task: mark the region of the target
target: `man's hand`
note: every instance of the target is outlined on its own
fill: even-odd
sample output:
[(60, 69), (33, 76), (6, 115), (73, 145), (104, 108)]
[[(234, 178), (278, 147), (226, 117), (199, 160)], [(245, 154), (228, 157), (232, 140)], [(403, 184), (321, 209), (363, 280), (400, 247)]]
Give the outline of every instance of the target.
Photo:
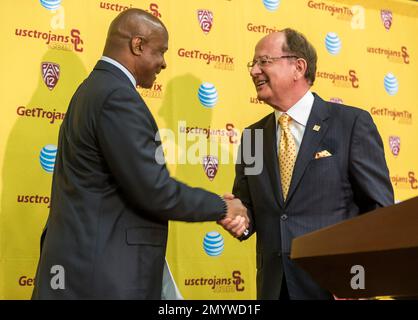
[(218, 222), (222, 227), (235, 237), (239, 237), (248, 229), (249, 225), (249, 219), (247, 214), (247, 210), (240, 200), (235, 198), (233, 194), (225, 194), (223, 197), (228, 207), (226, 217)]

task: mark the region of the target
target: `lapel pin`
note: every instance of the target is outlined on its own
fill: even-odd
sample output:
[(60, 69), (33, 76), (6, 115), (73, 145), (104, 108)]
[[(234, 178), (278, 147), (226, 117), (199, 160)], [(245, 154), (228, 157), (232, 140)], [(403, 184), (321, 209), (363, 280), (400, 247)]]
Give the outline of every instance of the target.
[(320, 130), (320, 126), (319, 125), (315, 125), (313, 128), (313, 130), (318, 132)]

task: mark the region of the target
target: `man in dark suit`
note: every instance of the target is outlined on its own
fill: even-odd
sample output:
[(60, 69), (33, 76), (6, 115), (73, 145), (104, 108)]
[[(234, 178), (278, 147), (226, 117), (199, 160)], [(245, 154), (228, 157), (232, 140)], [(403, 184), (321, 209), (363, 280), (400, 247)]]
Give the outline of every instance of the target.
[[(369, 113), (357, 108), (327, 102), (309, 91), (315, 80), (317, 56), (315, 50), (302, 34), (291, 29), (266, 35), (256, 45), (254, 59), (248, 65), (259, 99), (274, 107), (274, 112), (249, 127), (251, 131), (263, 129), (263, 142), (261, 146), (241, 140), (241, 160), (244, 148), (263, 153), (263, 169), (259, 175), (249, 175), (244, 171), (249, 168), (244, 162), (237, 163), (233, 194), (241, 199), (248, 210), (250, 218), (250, 228), (247, 235), (240, 239), (245, 239), (257, 232), (257, 295), (259, 299), (332, 299), (332, 294), (319, 287), (311, 277), (289, 259), (292, 239), (302, 235), (356, 216), (382, 206), (392, 205), (393, 201), (393, 192), (385, 159), (382, 140)], [(221, 223), (227, 228), (235, 223), (225, 220)]]
[(225, 200), (217, 195), (198, 188), (192, 188), (170, 177), (167, 167), (155, 158), (162, 157), (158, 152), (160, 145), (156, 136), (158, 129), (153, 117), (135, 87), (151, 88), (160, 70), (167, 68), (164, 57), (168, 44), (168, 33), (163, 23), (147, 12), (137, 9), (129, 9), (117, 16), (110, 26), (103, 55), (88, 78), (79, 86), (71, 101), (59, 134), (58, 153), (54, 171), (50, 214), (42, 237), (41, 252), (33, 295), (33, 299), (160, 299), (169, 220), (189, 221), (217, 221), (226, 217), (234, 220), (241, 230), (245, 229), (246, 210), (240, 201)]

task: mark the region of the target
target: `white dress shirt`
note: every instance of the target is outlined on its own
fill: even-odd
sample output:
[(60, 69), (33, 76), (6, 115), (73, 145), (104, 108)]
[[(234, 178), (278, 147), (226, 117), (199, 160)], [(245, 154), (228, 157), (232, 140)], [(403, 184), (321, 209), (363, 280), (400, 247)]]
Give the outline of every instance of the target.
[[(293, 137), (295, 141), (296, 149), (296, 155), (298, 154), (300, 147), (307, 123), (314, 101), (314, 97), (312, 93), (308, 90), (304, 96), (286, 112), (292, 119), (289, 124), (289, 128)], [(276, 110), (275, 111), (276, 126), (277, 142), (277, 152), (279, 152), (279, 147), (281, 135), (281, 129), (278, 120), (283, 113), (283, 112)]]
[(106, 61), (107, 62), (113, 65), (122, 71), (129, 79), (132, 83), (135, 88), (136, 88), (136, 81), (134, 77), (131, 72), (127, 69), (121, 64), (117, 61), (113, 59), (106, 56), (102, 56), (100, 60)]

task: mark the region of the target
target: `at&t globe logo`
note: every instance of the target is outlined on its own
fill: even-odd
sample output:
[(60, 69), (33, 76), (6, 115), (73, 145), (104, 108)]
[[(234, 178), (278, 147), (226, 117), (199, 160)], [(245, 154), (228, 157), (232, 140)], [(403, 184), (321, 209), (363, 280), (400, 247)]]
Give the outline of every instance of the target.
[(61, 5), (61, 0), (40, 0), (41, 5), (45, 8), (49, 10), (54, 10), (58, 9)]
[(276, 11), (280, 3), (280, 1), (278, 0), (263, 0), (263, 3), (266, 9), (270, 11)]
[(57, 147), (54, 145), (47, 145), (42, 148), (42, 149), (40, 153), (40, 162), (41, 166), (46, 172), (51, 173), (53, 172), (57, 151)]
[(325, 45), (328, 52), (333, 55), (337, 55), (340, 52), (342, 44), (340, 39), (337, 34), (333, 32), (329, 32), (326, 36), (325, 41)]
[(203, 247), (205, 252), (210, 256), (218, 256), (223, 252), (224, 248), (224, 240), (222, 236), (222, 235), (215, 231), (211, 231), (213, 232), (208, 232), (205, 236), (203, 242)]
[(211, 108), (215, 106), (218, 100), (218, 93), (215, 86), (211, 83), (206, 82), (202, 84), (201, 84), (198, 91), (198, 97), (200, 102), (204, 107)]
[(388, 73), (384, 78), (384, 85), (385, 89), (388, 94), (393, 96), (394, 95), (398, 92), (398, 88), (399, 86), (397, 78), (391, 73)]

